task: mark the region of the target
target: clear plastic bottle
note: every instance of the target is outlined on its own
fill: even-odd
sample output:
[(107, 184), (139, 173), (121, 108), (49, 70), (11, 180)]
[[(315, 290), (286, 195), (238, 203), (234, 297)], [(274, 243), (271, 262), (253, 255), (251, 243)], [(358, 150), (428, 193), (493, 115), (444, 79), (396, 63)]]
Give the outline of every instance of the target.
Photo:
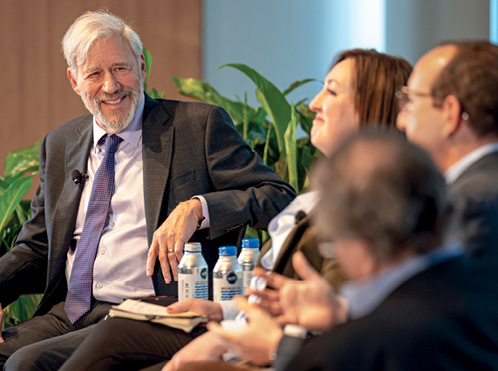
[(250, 286), (250, 282), (253, 275), (253, 271), (256, 265), (257, 261), (259, 257), (259, 239), (255, 238), (248, 238), (242, 240), (242, 249), (237, 260), (242, 267), (243, 273), (243, 293), (245, 293), (246, 289)]
[(202, 254), (202, 247), (200, 243), (194, 242), (196, 243), (186, 243), (184, 249), (184, 254), (178, 266), (178, 300), (181, 301), (189, 298), (208, 299), (208, 266)]
[(213, 270), (213, 300), (216, 302), (228, 300), (231, 300), (234, 295), (242, 295), (243, 281), (242, 267), (238, 262), (236, 256), (237, 250), (235, 246), (223, 246), (219, 248), (219, 258)]

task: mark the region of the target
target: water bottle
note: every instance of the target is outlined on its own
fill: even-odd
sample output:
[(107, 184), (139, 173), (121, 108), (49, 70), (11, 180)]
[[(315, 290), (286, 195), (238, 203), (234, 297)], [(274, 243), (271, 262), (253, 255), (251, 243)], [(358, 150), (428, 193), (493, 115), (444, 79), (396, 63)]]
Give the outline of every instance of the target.
[(253, 270), (256, 265), (259, 255), (259, 239), (255, 238), (248, 238), (242, 240), (242, 250), (238, 258), (238, 263), (242, 266), (243, 274), (243, 292), (245, 293), (247, 288), (250, 286), (251, 279), (253, 275)]
[(208, 300), (208, 266), (202, 254), (202, 248), (200, 243), (194, 242), (196, 243), (186, 243), (184, 249), (184, 254), (178, 266), (178, 300), (181, 301), (190, 298), (203, 299)]
[(242, 295), (243, 282), (242, 268), (238, 262), (236, 256), (237, 250), (235, 246), (223, 246), (219, 248), (219, 258), (213, 270), (213, 300), (217, 302), (229, 300), (236, 295)]

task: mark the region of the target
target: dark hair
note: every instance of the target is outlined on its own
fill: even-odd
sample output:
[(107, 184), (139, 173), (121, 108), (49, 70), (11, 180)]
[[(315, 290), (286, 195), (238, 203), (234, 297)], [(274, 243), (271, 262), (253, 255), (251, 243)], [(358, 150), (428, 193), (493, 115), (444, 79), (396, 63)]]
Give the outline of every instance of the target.
[[(468, 126), (480, 137), (488, 135), (498, 135), (498, 46), (485, 41), (462, 41), (460, 42), (449, 42), (441, 45), (452, 45), (456, 47), (457, 51), (455, 55), (435, 80), (432, 87), (432, 93), (436, 96), (445, 97), (453, 94), (459, 101), (463, 110), (469, 115)], [(434, 100), (434, 105), (441, 108), (442, 100)]]
[(400, 85), (406, 85), (407, 81), (413, 67), (404, 59), (378, 52), (372, 49), (352, 49), (341, 52), (336, 58), (332, 64), (330, 70), (339, 63), (347, 59), (351, 59), (354, 63), (353, 86), (355, 93), (355, 109), (359, 116), (360, 125), (377, 124), (395, 127), (398, 113), (398, 103), (396, 97), (396, 91)]
[(342, 238), (358, 238), (368, 240), (374, 248), (378, 257), (384, 261), (393, 259), (409, 251), (416, 254), (423, 253), (439, 246), (441, 234), (445, 219), (444, 214), (446, 195), (446, 185), (444, 179), (427, 153), (416, 145), (409, 143), (398, 133), (365, 130), (349, 137), (339, 145), (331, 156), (322, 163), (314, 173), (316, 183), (319, 187), (321, 200), (318, 215), (317, 224), (323, 236), (331, 240)]

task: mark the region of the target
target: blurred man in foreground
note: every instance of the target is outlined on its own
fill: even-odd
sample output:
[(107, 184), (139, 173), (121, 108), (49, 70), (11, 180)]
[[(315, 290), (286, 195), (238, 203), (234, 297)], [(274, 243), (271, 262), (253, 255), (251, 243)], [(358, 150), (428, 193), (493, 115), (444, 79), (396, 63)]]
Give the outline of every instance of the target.
[[(323, 237), (332, 242), (331, 248), (349, 282), (344, 283), (341, 293), (348, 301), (347, 319), (343, 305), (300, 255), (294, 256), (295, 270), (307, 280), (302, 283), (284, 283), (280, 291), (281, 322), (299, 325), (283, 329), (261, 309), (241, 303), (248, 317), (248, 325), (244, 331), (228, 332), (215, 323), (209, 325), (210, 331), (222, 337), (239, 356), (259, 365), (269, 365), (274, 358), (276, 370), (342, 369), (346, 370), (496, 369), (498, 365), (498, 314), (494, 308), (498, 303), (498, 291), (494, 288), (498, 277), (496, 270), (474, 262), (463, 254), (461, 243), (441, 244), (445, 221), (446, 183), (426, 152), (396, 136), (364, 133), (345, 141), (317, 173), (321, 201), (317, 222)], [(322, 335), (307, 338), (307, 330), (330, 330)], [(180, 370), (195, 370), (200, 364), (190, 363)], [(217, 362), (201, 365), (207, 370)]]

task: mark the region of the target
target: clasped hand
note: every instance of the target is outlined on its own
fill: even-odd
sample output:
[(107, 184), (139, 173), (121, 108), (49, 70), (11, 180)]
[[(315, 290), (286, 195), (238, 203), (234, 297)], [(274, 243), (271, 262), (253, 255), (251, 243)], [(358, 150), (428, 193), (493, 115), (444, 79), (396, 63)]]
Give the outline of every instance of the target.
[[(262, 275), (267, 279), (268, 286), (274, 289), (266, 289), (262, 292), (251, 290), (247, 293), (261, 296), (259, 308), (255, 305), (248, 305), (244, 299), (237, 299), (237, 304), (246, 314), (248, 325), (244, 330), (236, 332), (224, 330), (221, 326), (211, 321), (208, 325), (209, 330), (220, 338), (242, 359), (246, 359), (258, 365), (269, 364), (269, 355), (275, 351), (282, 336), (281, 326), (288, 324), (296, 324), (312, 331), (320, 331), (327, 330), (338, 324), (346, 321), (347, 305), (345, 299), (335, 294), (331, 287), (311, 266), (301, 252), (296, 252), (293, 257), (293, 266), (296, 272), (303, 281), (294, 280), (272, 272), (265, 272), (260, 269), (255, 271), (255, 274)], [(271, 317), (266, 311), (272, 313), (275, 317)]]
[(173, 275), (174, 280), (178, 281), (178, 265), (183, 255), (183, 247), (189, 240), (197, 229), (198, 223), (203, 218), (202, 205), (200, 199), (194, 198), (188, 201), (180, 203), (171, 213), (162, 225), (154, 232), (152, 244), (149, 249), (148, 255), (146, 272), (147, 276), (152, 276), (157, 258), (159, 260), (163, 276), (166, 283), (170, 283)]

